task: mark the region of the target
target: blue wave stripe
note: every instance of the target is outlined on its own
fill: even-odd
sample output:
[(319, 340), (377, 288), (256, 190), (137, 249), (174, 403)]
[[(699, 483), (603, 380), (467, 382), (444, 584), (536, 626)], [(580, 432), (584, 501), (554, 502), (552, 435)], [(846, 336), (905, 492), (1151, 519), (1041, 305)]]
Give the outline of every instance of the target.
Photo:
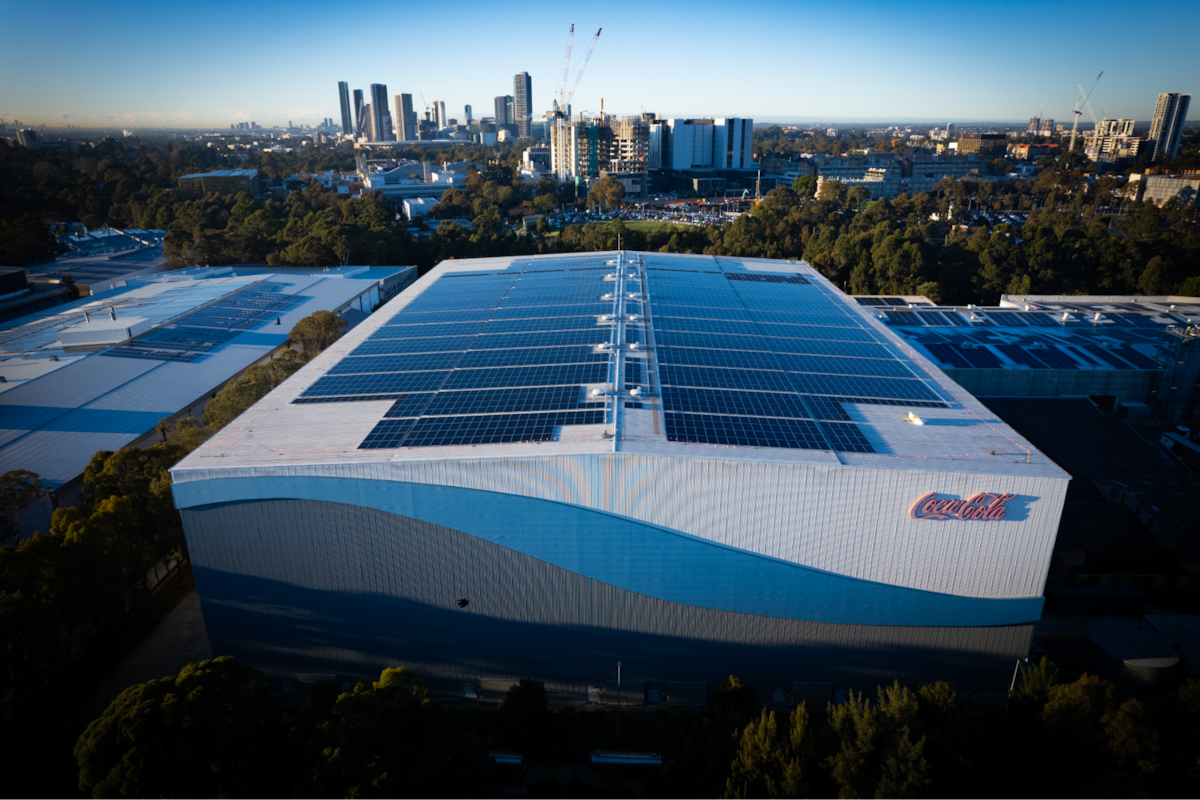
[(437, 524), (489, 541), (592, 579), (647, 596), (698, 607), (772, 617), (839, 624), (938, 627), (1028, 624), (1040, 618), (1043, 597), (987, 599), (936, 593), (853, 578), (774, 559), (624, 517), (558, 502), (463, 488), (377, 480), (306, 476), (286, 477), (228, 478), (174, 484), (175, 505), (182, 510), (220, 504), (273, 499), (303, 499), (356, 505)]

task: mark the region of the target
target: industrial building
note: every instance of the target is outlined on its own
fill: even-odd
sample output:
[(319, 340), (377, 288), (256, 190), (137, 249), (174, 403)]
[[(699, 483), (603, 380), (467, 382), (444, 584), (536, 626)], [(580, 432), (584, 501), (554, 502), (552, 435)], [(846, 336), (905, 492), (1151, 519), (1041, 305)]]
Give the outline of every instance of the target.
[(236, 169), (234, 170), (215, 170), (210, 172), (189, 174), (179, 178), (177, 191), (182, 196), (188, 198), (199, 198), (209, 194), (235, 195), (244, 191), (256, 198), (262, 198), (262, 185), (258, 171), (254, 169)]
[(1200, 374), (1200, 350), (1185, 346), (1200, 335), (1200, 298), (1165, 296), (1002, 296), (999, 307), (936, 307), (923, 297), (859, 297), (855, 299), (976, 397), (1089, 397), (1102, 409), (1118, 411), (1124, 416), (1178, 423), (1197, 415), (1197, 379)]
[(269, 360), (287, 346), (287, 334), (298, 320), (320, 310), (332, 311), (354, 323), (417, 277), (415, 267), (303, 269), (281, 274), (268, 269), (202, 268), (165, 273), (129, 280), (127, 285), (0, 324), (0, 473), (20, 469), (37, 473), (52, 491), (46, 502), (22, 518), (22, 526), (46, 531), (52, 506), (75, 502), (86, 465), (97, 451), (160, 442), (159, 420), (200, 415), (206, 403), (228, 382), (252, 365)]
[(278, 680), (304, 673), (366, 678), (391, 665), (406, 665), (436, 692), (470, 696), (524, 677), (542, 681), (553, 700), (595, 699), (623, 664), (624, 698), (681, 701), (734, 672), (768, 698), (777, 690), (818, 701), (840, 687), (947, 680), (968, 691), (1006, 690), (1016, 660), (1028, 654), (1069, 476), (891, 329), (803, 262), (609, 252), (445, 261), (243, 415), (233, 431), (176, 465), (173, 476), (210, 641), (218, 655), (233, 654)]

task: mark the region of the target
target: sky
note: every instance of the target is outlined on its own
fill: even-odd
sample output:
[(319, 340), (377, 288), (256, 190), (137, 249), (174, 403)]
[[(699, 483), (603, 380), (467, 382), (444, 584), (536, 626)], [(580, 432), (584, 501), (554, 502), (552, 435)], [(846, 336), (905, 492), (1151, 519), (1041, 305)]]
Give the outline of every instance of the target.
[[(111, 0), (105, 3), (57, 0), (51, 12), (26, 0), (0, 0), (0, 119), (28, 124), (130, 127), (219, 127), (250, 120), (264, 126), (319, 123), (325, 116), (340, 120), (337, 81), (366, 91), (370, 83), (385, 83), (390, 94), (410, 92), (419, 114), (425, 101), (444, 100), (449, 117), (462, 121), (464, 104), (471, 104), (476, 117), (491, 116), (494, 96), (513, 93), (513, 74), (526, 70), (533, 76), (534, 116), (550, 108), (561, 80), (568, 30), (576, 25), (568, 92), (597, 27), (604, 29), (574, 97), (574, 110), (622, 114), (652, 111), (663, 117), (738, 116), (763, 121), (1022, 122), (1037, 114), (1070, 124), (1080, 82), (1086, 91), (1103, 70), (1090, 102), (1097, 117), (1150, 119), (1158, 92), (1200, 93), (1200, 65), (1192, 42), (1200, 23), (1200, 3), (1195, 0), (1058, 2), (1019, 0), (836, 3), (765, 0), (749, 3), (726, 0), (497, 3), (457, 0), (447, 3), (360, 0), (353, 3), (263, 0), (178, 3)], [(1162, 37), (1172, 29), (1185, 32), (1175, 44)]]

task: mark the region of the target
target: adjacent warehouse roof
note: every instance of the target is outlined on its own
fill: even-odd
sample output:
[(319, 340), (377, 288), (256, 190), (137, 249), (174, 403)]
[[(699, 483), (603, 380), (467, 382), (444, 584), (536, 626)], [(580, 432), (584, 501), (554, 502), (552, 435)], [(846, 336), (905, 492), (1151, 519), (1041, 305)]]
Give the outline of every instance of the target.
[[(53, 488), (76, 479), (97, 450), (117, 450), (153, 430), (158, 421), (203, 402), (225, 382), (283, 345), (293, 324), (318, 310), (344, 310), (351, 305), (367, 313), (378, 300), (378, 277), (373, 269), (361, 279), (338, 276), (272, 274), (245, 276), (226, 268), (171, 272), (0, 325), (0, 472), (22, 468), (39, 474)], [(114, 343), (113, 330), (130, 332), (134, 338)]]
[(445, 262), (252, 409), (205, 453), (220, 462), (186, 459), (177, 471), (270, 464), (625, 452), (741, 460), (1064, 477), (1064, 473), (863, 308), (801, 262), (615, 252), (582, 256), (484, 259)]
[(856, 297), (857, 302), (903, 336), (936, 363), (945, 368), (968, 369), (1141, 370), (1152, 370), (1163, 332), (1167, 327), (1200, 324), (1200, 299), (1180, 297), (1165, 298), (1072, 296), (1059, 298), (1027, 297), (1005, 297), (999, 308), (930, 307), (920, 303), (904, 304), (901, 299), (884, 297)]

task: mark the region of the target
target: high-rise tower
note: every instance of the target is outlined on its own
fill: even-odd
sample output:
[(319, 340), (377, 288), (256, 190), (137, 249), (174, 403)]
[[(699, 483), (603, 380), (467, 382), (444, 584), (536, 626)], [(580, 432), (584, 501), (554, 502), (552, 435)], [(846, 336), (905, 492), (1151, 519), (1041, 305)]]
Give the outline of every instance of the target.
[(529, 73), (523, 72), (517, 74), (514, 78), (514, 99), (516, 120), (509, 120), (517, 126), (518, 137), (531, 137), (532, 82)]
[(1174, 157), (1178, 151), (1182, 130), (1185, 122), (1191, 94), (1160, 93), (1152, 121), (1149, 137), (1151, 141), (1151, 161)]
[(362, 136), (366, 125), (366, 121), (363, 115), (364, 100), (363, 91), (357, 89), (353, 91), (354, 105), (354, 133), (356, 137)]
[(352, 134), (352, 123), (349, 90), (348, 83), (344, 81), (338, 82), (341, 116), (341, 124), (343, 134)]
[(390, 141), (394, 139), (391, 121), (391, 115), (388, 110), (387, 89), (386, 84), (370, 84), (370, 96), (372, 109), (373, 141)]
[(513, 100), (512, 96), (498, 96), (494, 98), (494, 124), (498, 127), (504, 125), (511, 124), (512, 120), (509, 117), (509, 109)]
[(412, 99), (411, 94), (395, 94), (394, 103), (396, 122), (396, 140), (401, 141), (413, 141), (418, 139), (418, 133), (417, 118), (412, 106)]
[(464, 108), (465, 120), (465, 124), (469, 127), (472, 122), (472, 106), (468, 104)]

